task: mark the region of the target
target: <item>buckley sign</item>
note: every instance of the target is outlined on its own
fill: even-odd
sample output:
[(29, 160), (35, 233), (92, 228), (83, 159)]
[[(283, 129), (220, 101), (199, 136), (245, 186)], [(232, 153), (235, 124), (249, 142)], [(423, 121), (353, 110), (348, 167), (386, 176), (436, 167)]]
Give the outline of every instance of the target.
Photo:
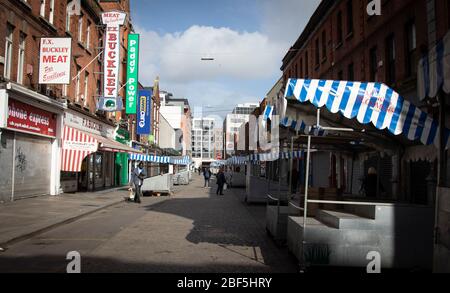
[(138, 86), (138, 71), (139, 49), (139, 34), (129, 34), (128, 39), (128, 47), (127, 70), (127, 78), (126, 101), (126, 114), (136, 114), (136, 105)]
[(71, 51), (71, 38), (41, 38), (40, 44), (39, 71), (39, 84), (70, 84)]
[(109, 111), (119, 111), (117, 103), (120, 60), (120, 26), (124, 24), (126, 16), (126, 13), (122, 12), (106, 12), (102, 14), (102, 21), (106, 26), (104, 57), (104, 88), (103, 92), (104, 104), (108, 106), (103, 109)]

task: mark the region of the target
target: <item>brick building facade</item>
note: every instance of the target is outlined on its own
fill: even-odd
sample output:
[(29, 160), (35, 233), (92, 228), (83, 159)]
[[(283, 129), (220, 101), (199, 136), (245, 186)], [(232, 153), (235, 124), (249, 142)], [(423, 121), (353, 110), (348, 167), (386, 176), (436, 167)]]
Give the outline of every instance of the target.
[[(2, 147), (0, 159), (6, 170), (0, 177), (0, 184), (5, 187), (4, 192), (0, 194), (0, 201), (39, 194), (59, 194), (61, 189), (73, 191), (79, 188), (91, 190), (125, 184), (128, 182), (128, 161), (127, 154), (119, 153), (125, 149), (130, 150), (126, 145), (130, 139), (128, 131), (133, 125), (127, 121), (124, 111), (112, 112), (97, 111), (96, 103), (98, 97), (103, 95), (103, 49), (104, 27), (100, 16), (104, 11), (117, 10), (124, 11), (127, 15), (125, 23), (121, 28), (120, 50), (119, 91), (118, 95), (125, 99), (126, 66), (128, 34), (132, 31), (129, 0), (106, 1), (94, 0), (0, 0), (0, 7), (0, 57), (0, 120)], [(72, 39), (71, 82), (67, 85), (43, 85), (38, 83), (39, 63), (39, 49), (41, 37), (68, 37)], [(73, 171), (71, 166), (64, 165), (66, 161), (81, 161), (73, 157), (67, 157), (61, 151), (64, 147), (64, 134), (66, 126), (100, 138), (98, 151), (82, 158), (81, 171)], [(29, 112), (36, 111), (49, 117), (53, 128), (51, 135), (15, 129), (10, 123), (8, 112), (13, 107), (25, 107)], [(23, 154), (30, 162), (20, 174), (14, 169), (18, 159), (14, 154), (20, 150), (30, 150)], [(29, 184), (16, 184), (27, 176)], [(106, 149), (101, 147), (106, 143), (116, 147)], [(35, 158), (47, 163), (32, 163)]]
[[(435, 34), (435, 40), (441, 40), (450, 27), (450, 2), (443, 0), (429, 1), (425, 0), (381, 1), (381, 15), (369, 16), (366, 11), (366, 6), (369, 1), (340, 1), (326, 0), (321, 2), (303, 32), (283, 59), (282, 69), (285, 83), (288, 77), (352, 80), (359, 81), (373, 81), (382, 82), (392, 87), (414, 103), (418, 103), (416, 92), (416, 79), (417, 63), (421, 55), (428, 50), (433, 43), (430, 39), (431, 34)], [(435, 2), (435, 20), (430, 20), (427, 12), (427, 2)], [(432, 21), (435, 21), (435, 32), (428, 32)]]
[[(439, 119), (439, 109), (434, 102), (419, 99), (417, 91), (417, 70), (419, 59), (431, 49), (438, 41), (442, 40), (450, 28), (450, 2), (445, 0), (407, 0), (399, 1), (381, 0), (381, 15), (368, 15), (366, 8), (369, 1), (343, 0), (324, 0), (319, 5), (301, 34), (284, 57), (281, 69), (284, 83), (290, 78), (328, 79), (373, 82), (382, 82), (391, 87), (406, 99), (432, 115), (435, 119)], [(402, 162), (399, 168), (411, 180), (401, 182), (401, 191), (400, 198), (418, 203), (428, 202), (425, 195), (431, 184), (435, 184), (437, 173), (437, 160)], [(336, 171), (331, 170), (330, 175), (330, 187), (335, 185)], [(383, 169), (392, 170), (392, 165), (389, 161)], [(331, 155), (330, 161), (334, 166), (336, 158)], [(413, 146), (410, 141), (404, 147)]]

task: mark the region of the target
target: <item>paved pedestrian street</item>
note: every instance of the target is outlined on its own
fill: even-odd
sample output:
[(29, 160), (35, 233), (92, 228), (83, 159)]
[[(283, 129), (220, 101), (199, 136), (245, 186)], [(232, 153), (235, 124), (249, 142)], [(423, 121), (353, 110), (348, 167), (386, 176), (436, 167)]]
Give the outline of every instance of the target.
[(240, 200), (246, 189), (227, 189), (224, 196), (216, 196), (215, 191), (216, 186), (213, 180), (210, 188), (203, 188), (202, 178), (194, 174), (194, 181), (186, 186), (176, 186), (176, 193), (170, 197), (144, 197), (142, 204), (122, 202), (30, 238), (13, 244), (0, 254), (0, 272), (66, 272), (66, 267), (69, 262), (66, 258), (67, 252), (76, 251), (81, 254), (81, 272), (162, 272), (166, 273), (207, 272), (296, 272), (296, 263), (293, 257), (289, 255), (286, 248), (276, 246), (274, 241), (267, 234), (265, 228), (265, 205), (247, 205)]

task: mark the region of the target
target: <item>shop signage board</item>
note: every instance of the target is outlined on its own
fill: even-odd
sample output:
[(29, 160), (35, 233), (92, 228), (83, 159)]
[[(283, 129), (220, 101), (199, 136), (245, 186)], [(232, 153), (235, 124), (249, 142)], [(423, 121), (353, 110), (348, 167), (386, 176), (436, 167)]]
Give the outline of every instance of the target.
[(52, 137), (56, 137), (56, 114), (51, 113), (46, 111), (24, 103), (12, 99), (8, 99), (8, 111), (7, 128), (25, 132), (30, 133), (43, 135)]
[(63, 149), (86, 152), (93, 153), (91, 152), (96, 152), (98, 148), (98, 142), (96, 141), (80, 141), (74, 138), (69, 137), (65, 140), (63, 140)]
[(118, 106), (118, 91), (120, 60), (120, 27), (125, 23), (126, 13), (117, 11), (102, 12), (102, 21), (104, 25), (106, 25), (105, 35), (104, 64), (104, 77), (103, 100), (100, 108), (105, 111), (116, 111), (120, 110)]
[(139, 90), (139, 95), (137, 107), (137, 135), (149, 135), (151, 132), (151, 102), (152, 90)]
[(136, 114), (136, 104), (138, 88), (138, 73), (139, 51), (139, 34), (129, 34), (128, 39), (128, 47), (127, 70), (127, 75), (126, 98), (126, 114)]
[(71, 38), (62, 38), (58, 37), (52, 38), (43, 38), (40, 39), (39, 72), (39, 84), (70, 84), (71, 60)]
[(67, 110), (64, 114), (64, 125), (72, 127), (83, 131), (87, 133), (91, 133), (105, 137), (114, 140), (115, 138), (115, 128), (112, 126), (102, 122), (96, 120), (92, 118), (72, 110)]

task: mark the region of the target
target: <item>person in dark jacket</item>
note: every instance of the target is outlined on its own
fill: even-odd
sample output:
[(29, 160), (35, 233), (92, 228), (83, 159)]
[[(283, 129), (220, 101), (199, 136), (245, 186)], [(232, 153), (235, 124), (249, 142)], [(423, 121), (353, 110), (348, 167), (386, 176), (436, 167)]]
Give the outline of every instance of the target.
[(225, 182), (226, 184), (226, 179), (222, 168), (220, 168), (219, 171), (216, 176), (217, 176), (217, 183), (218, 187), (216, 193), (218, 195), (223, 195), (223, 190)]
[(209, 187), (209, 180), (210, 182), (211, 173), (209, 169), (210, 168), (204, 168), (203, 172), (204, 180), (205, 180), (204, 187), (205, 188)]

